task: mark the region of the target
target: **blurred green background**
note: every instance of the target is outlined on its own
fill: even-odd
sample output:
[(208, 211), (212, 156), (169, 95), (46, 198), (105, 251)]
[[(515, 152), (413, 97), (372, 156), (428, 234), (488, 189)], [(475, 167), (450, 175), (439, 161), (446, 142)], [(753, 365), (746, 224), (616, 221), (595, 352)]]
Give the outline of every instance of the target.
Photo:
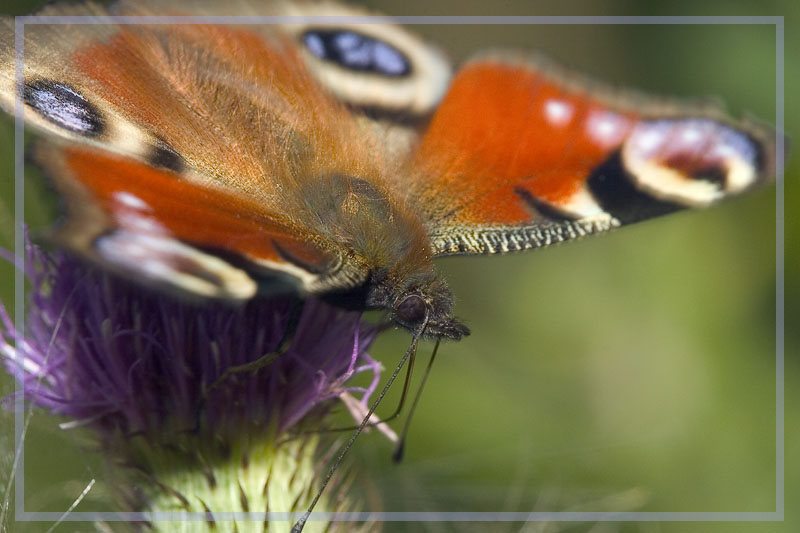
[[(377, 435), (362, 436), (351, 459), (363, 470), (360, 479), (374, 498), (365, 507), (390, 511), (771, 511), (775, 510), (775, 186), (710, 210), (674, 215), (568, 245), (522, 255), (447, 259), (439, 264), (458, 299), (457, 312), (474, 331), (465, 341), (443, 345), (412, 429), (403, 465), (390, 464), (391, 445)], [(601, 79), (663, 95), (720, 97), (736, 117), (746, 113), (775, 123), (775, 30), (773, 26), (723, 25), (559, 25), (417, 26), (459, 61), (486, 47), (535, 49)], [(798, 275), (798, 157), (793, 157), (785, 171), (786, 249), (786, 523), (473, 524), (421, 523), (386, 524), (385, 531), (789, 532), (798, 530), (800, 485), (798, 422), (800, 279)], [(447, 0), (407, 0), (400, 5), (388, 1), (368, 3), (389, 14), (480, 15), (786, 15), (786, 134), (797, 136), (798, 10), (796, 2), (686, 1), (483, 2)], [(40, 413), (33, 416), (27, 439), (25, 480), (26, 510), (58, 511), (66, 508), (92, 478), (103, 479), (102, 464), (84, 451), (77, 436), (58, 430), (57, 421)], [(0, 244), (12, 246), (13, 194), (13, 125), (6, 119), (0, 125)], [(47, 189), (38, 179), (26, 181), (26, 217), (35, 226), (45, 224)], [(391, 369), (408, 345), (408, 335), (391, 331), (370, 351)], [(0, 480), (5, 479), (13, 457), (12, 413), (2, 412)], [(13, 304), (12, 270), (4, 263), (0, 267), (0, 298), (9, 306)], [(78, 509), (110, 509), (100, 482)], [(50, 525), (10, 523), (12, 532), (44, 532)], [(34, 2), (6, 1), (5, 12), (25, 13)], [(92, 531), (92, 525), (71, 523), (57, 527), (58, 532)], [(0, 397), (10, 393), (14, 386), (5, 375), (0, 376)], [(381, 411), (391, 412), (399, 390), (395, 390)]]

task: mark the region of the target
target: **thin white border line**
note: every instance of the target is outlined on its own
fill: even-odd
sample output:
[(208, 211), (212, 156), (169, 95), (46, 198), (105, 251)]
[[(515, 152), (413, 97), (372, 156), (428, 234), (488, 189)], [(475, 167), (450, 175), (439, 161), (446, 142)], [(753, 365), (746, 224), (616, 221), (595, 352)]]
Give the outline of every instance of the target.
[[(21, 87), (24, 77), (24, 25), (29, 24), (181, 24), (213, 23), (218, 24), (270, 24), (287, 22), (373, 24), (379, 23), (422, 24), (654, 24), (774, 24), (776, 28), (776, 113), (777, 149), (776, 192), (776, 512), (574, 512), (566, 511), (542, 512), (446, 512), (312, 513), (310, 520), (355, 521), (373, 520), (392, 521), (554, 521), (626, 522), (631, 521), (783, 521), (785, 504), (784, 399), (784, 188), (783, 181), (784, 149), (784, 16), (545, 16), (501, 17), (463, 16), (398, 16), (394, 17), (308, 16), (245, 17), (237, 16), (159, 16), (153, 17), (109, 16), (15, 16), (15, 84)], [(24, 331), (24, 129), (21, 95), (17, 94), (15, 102), (15, 251), (20, 266), (15, 270), (15, 311), (17, 334)], [(53, 521), (63, 517), (61, 512), (25, 512), (24, 507), (24, 384), (15, 379), (15, 444), (19, 452), (19, 463), (15, 480), (15, 521)], [(208, 513), (162, 513), (72, 512), (63, 521), (159, 521), (164, 520), (207, 521)], [(214, 512), (215, 519), (242, 520), (286, 520), (299, 518), (301, 513)]]
[(515, 24), (522, 25), (543, 24), (556, 25), (573, 24), (577, 25), (600, 24), (604, 25), (653, 24), (725, 24), (762, 24), (777, 25), (782, 18), (778, 16), (566, 16), (398, 16), (370, 15), (363, 16), (341, 15), (320, 16), (316, 15), (242, 16), (207, 15), (167, 16), (79, 15), (58, 15), (44, 16), (30, 15), (15, 17), (25, 24), (180, 24), (242, 24), (246, 25), (265, 24), (309, 23), (314, 24), (381, 24), (390, 23), (412, 25), (454, 25), (458, 24), (501, 25)]
[(784, 179), (785, 159), (784, 114), (785, 52), (784, 41), (785, 33), (784, 20), (781, 16), (776, 25), (776, 155), (776, 511), (783, 521), (785, 509), (785, 444), (784, 440), (785, 428), (785, 370), (784, 366), (785, 348), (785, 273), (784, 269), (785, 251), (784, 219), (785, 209), (784, 203), (785, 199)]
[[(434, 511), (418, 512), (330, 512), (314, 511), (308, 521), (328, 521), (341, 522), (364, 521), (401, 522), (539, 522), (730, 522), (750, 522), (783, 521), (783, 516), (775, 512), (588, 512), (557, 511), (547, 512), (438, 512)], [(208, 522), (210, 514), (215, 521), (266, 521), (278, 522), (299, 520), (303, 512), (179, 512), (141, 512), (73, 512), (66, 516), (63, 521), (78, 522), (102, 520), (108, 522), (163, 522), (167, 521)], [(48, 522), (62, 517), (62, 512), (29, 512), (20, 520)]]
[[(14, 278), (15, 282), (15, 324), (17, 339), (24, 339), (25, 323), (24, 303), (25, 299), (25, 263), (26, 259), (25, 242), (24, 208), (24, 105), (21, 92), (17, 91), (14, 101), (15, 143), (15, 192), (14, 196), (15, 212), (15, 260), (17, 261)], [(14, 403), (15, 425), (15, 452), (18, 456), (14, 480), (15, 518), (24, 517), (24, 443), (25, 421), (25, 380), (15, 380), (15, 399)], [(15, 20), (15, 85), (20, 87), (24, 78), (24, 21)], [(25, 368), (24, 363), (25, 355), (23, 350), (15, 350), (15, 363), (18, 368)]]

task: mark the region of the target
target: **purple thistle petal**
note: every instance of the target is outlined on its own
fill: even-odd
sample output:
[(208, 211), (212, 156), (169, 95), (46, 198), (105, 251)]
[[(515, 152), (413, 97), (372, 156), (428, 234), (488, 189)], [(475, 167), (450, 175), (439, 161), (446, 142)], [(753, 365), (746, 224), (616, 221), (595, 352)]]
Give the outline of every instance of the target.
[[(25, 384), (25, 395), (37, 405), (101, 431), (105, 435), (151, 434), (196, 429), (199, 415), (200, 428), (219, 438), (239, 434), (242, 425), (284, 432), (325, 401), (347, 390), (364, 390), (363, 403), (375, 389), (381, 366), (365, 353), (379, 329), (361, 321), (360, 313), (339, 309), (313, 299), (298, 301), (286, 296), (260, 299), (239, 307), (219, 303), (207, 304), (188, 302), (153, 292), (99, 271), (60, 253), (48, 254), (30, 243), (27, 248), (26, 274), (32, 286), (28, 307), (25, 338), (18, 338), (6, 310), (0, 304), (0, 348), (8, 371)], [(288, 326), (295, 305), (303, 306), (289, 349), (262, 369), (234, 374), (204, 396), (204, 392), (227, 368), (251, 362), (277, 349)], [(362, 372), (372, 372), (373, 378), (368, 389), (345, 389), (345, 381)], [(22, 352), (24, 367), (18, 366), (16, 349)]]

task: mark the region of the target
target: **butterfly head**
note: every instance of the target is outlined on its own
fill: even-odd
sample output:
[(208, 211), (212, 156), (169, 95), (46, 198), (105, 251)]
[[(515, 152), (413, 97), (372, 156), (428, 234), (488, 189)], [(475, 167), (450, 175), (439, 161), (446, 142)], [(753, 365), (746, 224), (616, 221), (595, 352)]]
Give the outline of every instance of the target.
[(434, 283), (400, 294), (395, 300), (391, 315), (393, 322), (413, 332), (419, 332), (422, 328), (422, 334), (427, 337), (440, 338), (446, 338), (457, 340), (470, 334), (469, 329), (452, 316), (452, 296), (447, 286), (440, 282)]

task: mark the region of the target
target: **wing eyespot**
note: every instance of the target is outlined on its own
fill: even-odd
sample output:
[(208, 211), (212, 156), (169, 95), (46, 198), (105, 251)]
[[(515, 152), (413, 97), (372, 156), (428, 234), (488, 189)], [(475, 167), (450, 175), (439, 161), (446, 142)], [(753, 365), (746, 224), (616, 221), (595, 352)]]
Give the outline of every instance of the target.
[(645, 120), (636, 125), (622, 147), (622, 157), (626, 169), (633, 178), (638, 188), (660, 199), (678, 203), (690, 207), (707, 205), (724, 197), (744, 191), (754, 185), (762, 178), (763, 170), (759, 157), (759, 145), (745, 133), (723, 122), (700, 117)]
[(379, 39), (346, 29), (313, 29), (305, 32), (302, 36), (302, 41), (308, 51), (318, 59), (334, 63), (344, 69), (390, 77), (405, 77), (411, 74), (411, 64), (408, 58), (395, 47)]
[(66, 84), (44, 79), (25, 82), (22, 90), (25, 103), (32, 108), (47, 121), (59, 127), (72, 133), (89, 137), (95, 137), (104, 133), (106, 129), (106, 123), (98, 108), (94, 105), (83, 95), (74, 88)]
[[(341, 23), (336, 22), (286, 25), (284, 29), (300, 49), (302, 58), (312, 74), (332, 95), (350, 107), (366, 112), (369, 116), (396, 122), (422, 118), (434, 109), (446, 91), (451, 73), (449, 63), (443, 53), (401, 27), (392, 24), (387, 20), (376, 20), (375, 24)], [(330, 15), (342, 15), (333, 9)]]

